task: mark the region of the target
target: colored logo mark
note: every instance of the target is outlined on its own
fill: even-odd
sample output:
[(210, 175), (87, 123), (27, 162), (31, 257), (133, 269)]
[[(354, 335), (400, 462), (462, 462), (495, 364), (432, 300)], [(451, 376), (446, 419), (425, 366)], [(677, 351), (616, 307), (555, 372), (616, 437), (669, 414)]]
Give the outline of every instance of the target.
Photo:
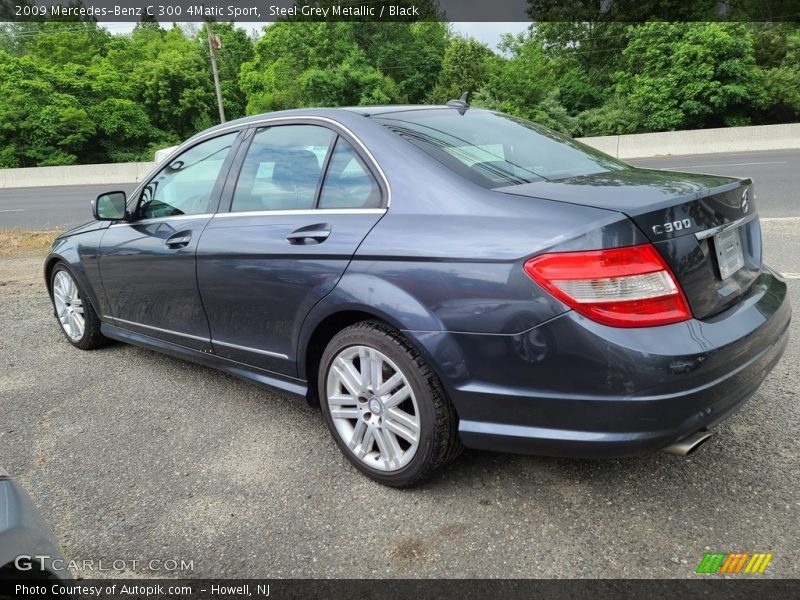
[(760, 574), (764, 572), (774, 555), (773, 553), (755, 553), (740, 552), (736, 553), (706, 553), (696, 571), (696, 573), (714, 574), (737, 574), (741, 573)]

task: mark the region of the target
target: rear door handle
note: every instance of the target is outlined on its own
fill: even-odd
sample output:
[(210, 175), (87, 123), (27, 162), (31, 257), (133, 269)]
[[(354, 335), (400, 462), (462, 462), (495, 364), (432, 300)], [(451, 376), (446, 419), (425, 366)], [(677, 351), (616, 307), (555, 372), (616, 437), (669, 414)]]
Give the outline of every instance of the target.
[(322, 243), (330, 236), (331, 230), (330, 225), (326, 224), (315, 224), (298, 229), (288, 235), (286, 238), (291, 244)]
[(170, 236), (165, 242), (165, 246), (171, 249), (176, 249), (186, 247), (190, 243), (192, 235), (192, 231), (183, 231)]

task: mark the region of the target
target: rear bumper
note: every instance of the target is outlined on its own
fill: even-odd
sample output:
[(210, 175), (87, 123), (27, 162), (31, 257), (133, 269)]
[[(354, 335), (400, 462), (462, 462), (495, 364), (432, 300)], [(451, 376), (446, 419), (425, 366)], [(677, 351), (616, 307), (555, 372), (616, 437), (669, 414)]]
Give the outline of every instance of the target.
[(459, 431), (465, 446), (490, 450), (558, 456), (604, 456), (640, 454), (661, 449), (698, 430), (714, 426), (737, 410), (756, 390), (780, 358), (786, 346), (791, 313), (785, 283), (765, 268), (745, 299), (729, 311), (705, 321), (694, 320), (657, 328), (623, 329), (605, 327), (571, 312), (518, 335), (430, 334), (417, 337), (440, 370), (440, 374), (460, 417)]

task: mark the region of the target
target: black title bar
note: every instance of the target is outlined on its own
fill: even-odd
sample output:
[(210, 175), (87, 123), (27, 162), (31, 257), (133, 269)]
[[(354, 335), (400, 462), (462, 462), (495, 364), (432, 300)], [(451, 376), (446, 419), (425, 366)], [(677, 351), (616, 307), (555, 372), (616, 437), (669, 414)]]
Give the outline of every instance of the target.
[(444, 0), (193, 0), (0, 0), (0, 21), (80, 21), (84, 20), (128, 22), (145, 20), (163, 22), (198, 22), (206, 20), (248, 22), (265, 22), (282, 20), (329, 21), (412, 21), (435, 20), (481, 22), (576, 21), (582, 22), (705, 21), (800, 22), (800, 0), (711, 0), (692, 2), (681, 0)]
[(68, 597), (74, 600), (102, 599), (121, 600), (147, 599), (152, 600), (183, 600), (238, 599), (261, 600), (327, 599), (436, 600), (536, 599), (559, 600), (621, 600), (647, 598), (668, 598), (716, 600), (750, 600), (754, 598), (769, 598), (773, 600), (796, 598), (798, 580), (770, 580), (743, 576), (739, 579), (721, 579), (714, 576), (700, 576), (689, 580), (290, 580), (276, 579), (272, 580), (112, 579), (45, 581), (32, 579), (0, 581), (0, 598), (26, 599)]

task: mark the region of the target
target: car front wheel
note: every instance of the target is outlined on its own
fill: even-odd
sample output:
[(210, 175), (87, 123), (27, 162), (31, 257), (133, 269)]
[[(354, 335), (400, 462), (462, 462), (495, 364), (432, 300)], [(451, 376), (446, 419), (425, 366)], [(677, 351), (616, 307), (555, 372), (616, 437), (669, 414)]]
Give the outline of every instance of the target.
[(51, 282), (52, 298), (56, 315), (64, 335), (71, 344), (79, 348), (86, 350), (97, 348), (105, 344), (108, 340), (100, 333), (100, 321), (92, 305), (72, 274), (65, 265), (59, 264), (53, 269)]
[(461, 448), (457, 430), (457, 417), (438, 379), (420, 354), (396, 331), (381, 323), (362, 322), (342, 330), (331, 341), (323, 354), (319, 375), (320, 404), (328, 426), (342, 452), (360, 471), (382, 484), (398, 487), (412, 485), (457, 455)]

